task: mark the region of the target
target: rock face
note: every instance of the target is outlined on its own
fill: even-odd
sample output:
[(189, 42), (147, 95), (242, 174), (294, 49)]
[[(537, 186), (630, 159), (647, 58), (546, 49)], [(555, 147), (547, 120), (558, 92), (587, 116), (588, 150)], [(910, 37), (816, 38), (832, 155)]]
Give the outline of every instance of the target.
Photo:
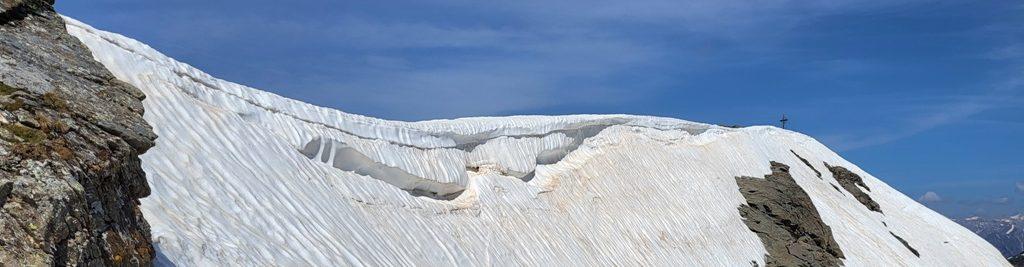
[(841, 266), (844, 255), (834, 238), (830, 227), (823, 222), (809, 196), (795, 181), (790, 174), (788, 165), (772, 161), (771, 166), (772, 173), (763, 178), (743, 177), (736, 178), (740, 191), (745, 197), (747, 204), (740, 206), (739, 211), (746, 225), (761, 238), (768, 253), (765, 261), (767, 266)]
[(148, 225), (140, 213), (138, 200), (151, 192), (137, 156), (154, 145), (155, 136), (150, 127), (142, 118), (142, 92), (116, 78), (93, 58), (88, 49), (66, 31), (64, 20), (54, 12), (51, 0), (0, 0), (0, 132), (0, 230), (0, 265), (16, 266), (115, 265), (145, 265), (151, 262), (153, 254)]
[(844, 189), (850, 193), (863, 205), (872, 211), (882, 213), (881, 209), (879, 204), (871, 198), (868, 194), (861, 190), (862, 187), (868, 191), (871, 190), (864, 182), (860, 176), (841, 166), (832, 166), (827, 163), (824, 164)]

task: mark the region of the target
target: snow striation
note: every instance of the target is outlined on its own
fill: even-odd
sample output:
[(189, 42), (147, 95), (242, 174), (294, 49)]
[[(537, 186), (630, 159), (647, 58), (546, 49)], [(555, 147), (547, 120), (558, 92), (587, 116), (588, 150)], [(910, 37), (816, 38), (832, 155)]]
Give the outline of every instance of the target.
[[(145, 91), (145, 118), (158, 134), (157, 145), (141, 157), (153, 194), (141, 200), (141, 209), (151, 226), (159, 264), (189, 266), (294, 266), (523, 265), (614, 266), (631, 265), (763, 266), (766, 252), (761, 240), (744, 223), (737, 208), (746, 202), (735, 181), (738, 176), (761, 177), (770, 172), (770, 160), (790, 165), (793, 178), (807, 193), (845, 255), (845, 266), (1004, 266), (1008, 264), (994, 247), (964, 228), (912, 200), (805, 135), (772, 127), (727, 128), (669, 118), (621, 115), (525, 116), (405, 122), (382, 120), (319, 107), (219, 79), (170, 58), (137, 41), (66, 18), (69, 32), (89, 47), (97, 59), (119, 78)], [(863, 177), (872, 197), (885, 212), (870, 212), (853, 197), (832, 187), (838, 182), (827, 172), (820, 178), (793, 153), (799, 154), (818, 170), (827, 170), (825, 163), (845, 167)], [(900, 236), (921, 253), (917, 257), (892, 235)]]

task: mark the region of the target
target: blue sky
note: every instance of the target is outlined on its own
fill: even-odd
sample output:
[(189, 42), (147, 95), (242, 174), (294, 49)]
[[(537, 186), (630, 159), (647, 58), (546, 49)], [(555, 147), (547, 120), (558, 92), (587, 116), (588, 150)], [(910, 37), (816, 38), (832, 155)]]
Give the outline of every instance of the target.
[(161, 1), (94, 0), (57, 2), (57, 10), (97, 27), (129, 36), (218, 77), (308, 102), (355, 113), (400, 120), (522, 114), (620, 113), (666, 116), (711, 123), (751, 125), (772, 124), (784, 113), (791, 119), (791, 128), (811, 135), (913, 198), (934, 192), (924, 203), (950, 216), (1007, 214), (1024, 211), (1024, 81), (1024, 3), (1013, 1), (821, 1), (637, 1), (367, 1), (167, 0)]

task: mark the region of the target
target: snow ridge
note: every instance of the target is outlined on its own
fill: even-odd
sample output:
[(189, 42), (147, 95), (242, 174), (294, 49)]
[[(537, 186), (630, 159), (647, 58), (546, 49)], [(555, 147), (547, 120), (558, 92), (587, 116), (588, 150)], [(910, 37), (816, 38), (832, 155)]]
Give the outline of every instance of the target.
[[(998, 251), (969, 231), (908, 198), (805, 135), (771, 127), (727, 128), (669, 118), (625, 115), (525, 116), (405, 122), (382, 120), (319, 107), (218, 79), (163, 55), (142, 43), (65, 18), (69, 32), (89, 47), (95, 58), (119, 78), (145, 91), (145, 117), (159, 136), (156, 146), (141, 157), (153, 194), (142, 200), (142, 211), (149, 222), (163, 263), (189, 266), (254, 265), (549, 265), (674, 265), (729, 266), (764, 265), (767, 251), (758, 236), (746, 226), (737, 209), (746, 202), (733, 177), (761, 177), (771, 172), (771, 160), (791, 167), (792, 180), (804, 190), (844, 254), (846, 266), (951, 266), (1006, 266)], [(828, 169), (824, 162), (842, 167), (864, 179), (857, 182), (885, 213), (874, 212), (832, 185), (841, 183), (833, 174), (815, 171)], [(920, 257), (907, 250), (911, 244)]]

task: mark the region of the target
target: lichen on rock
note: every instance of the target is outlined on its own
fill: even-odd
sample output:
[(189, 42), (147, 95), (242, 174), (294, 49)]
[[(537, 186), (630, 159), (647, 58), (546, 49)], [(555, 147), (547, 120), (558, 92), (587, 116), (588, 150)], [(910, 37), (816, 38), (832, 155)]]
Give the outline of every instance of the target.
[(141, 91), (117, 79), (93, 58), (89, 50), (66, 31), (63, 19), (53, 11), (53, 0), (0, 0), (0, 131), (0, 230), (0, 266), (148, 265), (153, 257), (149, 228), (138, 207), (138, 199), (149, 195), (149, 187), (137, 156), (153, 146), (156, 137), (142, 117)]

